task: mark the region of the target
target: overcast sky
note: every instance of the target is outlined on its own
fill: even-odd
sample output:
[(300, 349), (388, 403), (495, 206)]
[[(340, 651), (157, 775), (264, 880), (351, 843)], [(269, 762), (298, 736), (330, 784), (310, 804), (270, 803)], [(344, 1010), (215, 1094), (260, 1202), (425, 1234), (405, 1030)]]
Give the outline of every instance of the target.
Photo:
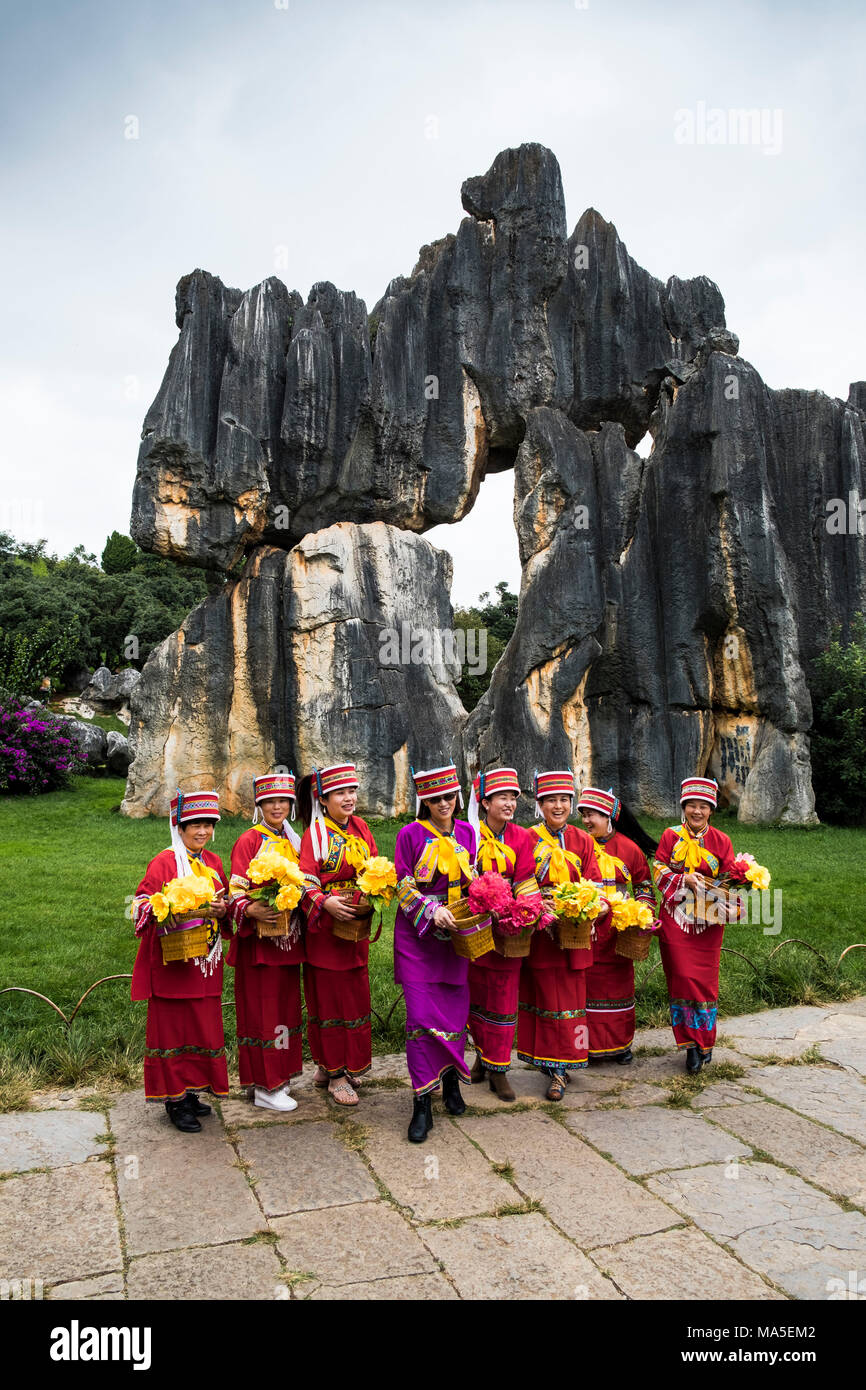
[[(743, 352), (771, 386), (813, 387), (843, 398), (851, 381), (865, 377), (863, 52), (866, 9), (861, 3), (652, 5), (624, 0), (423, 0), (419, 3), (334, 0), (78, 0), (7, 7), (0, 88), (4, 159), (2, 225), (6, 318), (1, 344), (0, 527), (64, 553), (80, 542), (98, 553), (112, 528), (126, 532), (140, 429), (176, 338), (173, 294), (179, 277), (199, 266), (242, 290), (275, 273), (304, 295), (320, 279), (357, 292), (371, 308), (392, 276), (411, 271), (419, 246), (458, 227), (462, 179), (486, 171), (499, 149), (535, 139), (552, 148), (561, 163), (570, 229), (590, 204), (614, 222), (634, 258), (661, 279), (705, 273), (719, 284)], [(428, 533), (455, 556), (455, 600), (470, 601), (501, 577), (519, 583), (516, 542), (509, 553), (511, 478), (487, 479), (473, 514), (459, 526)], [(756, 144), (701, 144), (701, 111), (742, 107), (766, 111), (766, 139)], [(695, 142), (676, 139), (685, 111), (695, 113)], [(492, 564), (483, 551), (494, 533), (498, 541)], [(274, 260), (284, 245), (288, 269)]]

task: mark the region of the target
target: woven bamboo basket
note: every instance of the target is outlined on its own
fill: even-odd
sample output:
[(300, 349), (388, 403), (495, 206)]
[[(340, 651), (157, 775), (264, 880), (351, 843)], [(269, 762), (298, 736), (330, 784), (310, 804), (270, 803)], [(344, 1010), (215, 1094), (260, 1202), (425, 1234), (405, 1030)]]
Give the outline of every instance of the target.
[(493, 950), (492, 920), (489, 913), (474, 914), (467, 898), (461, 898), (453, 902), (445, 904), (454, 917), (457, 924), (454, 928), (448, 928), (452, 945), (457, 955), (469, 960), (475, 960)]
[(643, 961), (648, 958), (652, 941), (653, 933), (635, 926), (628, 926), (623, 930), (616, 933), (615, 953), (633, 961)]
[(292, 910), (283, 910), (278, 912), (276, 922), (266, 922), (256, 919), (257, 937), (262, 938), (281, 938), (289, 936)]
[(208, 944), (211, 928), (212, 918), (203, 918), (200, 911), (184, 914), (170, 915), (168, 921), (171, 929), (160, 937), (163, 964), (205, 958), (209, 952)]
[(732, 884), (729, 880), (718, 880), (702, 875), (704, 884), (704, 912), (695, 911), (695, 921), (709, 925), (716, 925), (739, 920), (743, 913), (743, 885)]
[(497, 933), (494, 929), (494, 948), (498, 954), (508, 958), (525, 957), (529, 955), (533, 930), (525, 927), (520, 933), (512, 935)]
[(340, 898), (354, 905), (367, 909), (362, 916), (346, 921), (341, 921), (336, 918), (332, 919), (332, 931), (334, 935), (343, 940), (354, 942), (365, 940), (370, 937), (373, 908), (368, 898), (356, 889), (336, 893)]
[(589, 949), (591, 945), (592, 933), (592, 923), (587, 919), (578, 919), (571, 917), (564, 916), (557, 918), (553, 926), (554, 937), (558, 945), (563, 949)]

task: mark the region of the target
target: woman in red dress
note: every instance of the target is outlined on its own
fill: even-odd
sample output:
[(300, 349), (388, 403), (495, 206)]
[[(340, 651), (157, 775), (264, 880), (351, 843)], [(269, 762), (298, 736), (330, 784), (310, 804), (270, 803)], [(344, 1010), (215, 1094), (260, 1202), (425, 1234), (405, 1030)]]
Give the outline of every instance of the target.
[[(470, 1080), (480, 1083), (488, 1073), (490, 1087), (505, 1101), (515, 1100), (515, 1094), (507, 1078), (517, 1022), (521, 958), (504, 957), (493, 950), (469, 964), (468, 977), (470, 996), (469, 1024), (476, 1052)], [(496, 871), (510, 882), (514, 898), (539, 893), (531, 838), (526, 830), (512, 823), (520, 790), (516, 769), (499, 768), (476, 775), (468, 813), (479, 846), (476, 863), (477, 872)]]
[(298, 809), (306, 828), (302, 837), (299, 861), (307, 886), (301, 905), (306, 916), (304, 983), (309, 1048), (317, 1067), (315, 1085), (327, 1089), (339, 1105), (357, 1105), (358, 1078), (369, 1070), (372, 1064), (370, 991), (368, 970), (369, 938), (351, 942), (333, 934), (333, 923), (355, 921), (360, 910), (338, 895), (350, 890), (366, 859), (379, 853), (366, 821), (355, 815), (358, 781), (354, 764), (327, 766), (302, 779), (298, 789)]
[[(609, 915), (597, 921), (592, 964), (587, 974), (587, 1014), (590, 1060), (614, 1060), (621, 1064), (632, 1062), (631, 1047), (635, 1032), (634, 966), (632, 961), (617, 954), (615, 948), (617, 933)], [(601, 881), (606, 889), (613, 889), (633, 896), (656, 912), (656, 902), (649, 865), (638, 838), (651, 854), (656, 846), (611, 791), (588, 787), (580, 795), (578, 807), (587, 830), (593, 838)], [(624, 823), (631, 835), (622, 832)]]
[[(549, 927), (533, 932), (529, 956), (522, 960), (517, 1043), (518, 1057), (545, 1072), (551, 1079), (546, 1095), (551, 1101), (561, 1101), (569, 1072), (587, 1066), (586, 977), (593, 958), (592, 949), (561, 949)], [(596, 882), (600, 879), (592, 840), (586, 832), (568, 823), (575, 796), (574, 775), (569, 771), (550, 771), (535, 774), (536, 811), (542, 822), (528, 831), (534, 842), (535, 876), (542, 890), (582, 878)]]
[[(215, 791), (177, 792), (170, 811), (171, 846), (151, 860), (132, 903), (133, 922), (139, 943), (132, 979), (131, 999), (148, 1001), (144, 1069), (145, 1100), (163, 1103), (172, 1123), (183, 1132), (201, 1131), (200, 1117), (211, 1113), (211, 1108), (199, 1100), (197, 1092), (204, 1089), (219, 1097), (229, 1094), (221, 1002), (223, 975), (221, 934), (229, 935), (227, 898), (229, 886), (220, 858), (203, 847), (213, 838), (215, 823), (220, 819), (218, 795)], [(209, 878), (213, 886), (212, 911), (220, 926), (211, 930), (208, 955), (199, 959), (162, 962), (161, 931), (149, 899), (174, 878), (192, 874)]]
[(741, 877), (734, 868), (734, 851), (729, 837), (709, 825), (710, 816), (717, 804), (718, 786), (714, 779), (692, 777), (681, 784), (682, 824), (664, 830), (654, 859), (653, 874), (662, 895), (660, 951), (668, 987), (671, 1023), (677, 1047), (687, 1049), (686, 1070), (694, 1075), (711, 1059), (716, 1030), (720, 959), (725, 920), (714, 920), (722, 915), (706, 900), (704, 880), (727, 876), (738, 883)]
[(252, 827), (241, 833), (231, 853), (231, 898), (237, 932), (228, 951), (228, 963), (236, 969), (234, 978), (240, 1085), (254, 1088), (254, 1103), (261, 1108), (284, 1111), (297, 1109), (297, 1101), (289, 1094), (291, 1080), (302, 1073), (302, 1027), (300, 966), (304, 958), (300, 913), (292, 914), (290, 936), (259, 937), (256, 922), (273, 923), (279, 914), (267, 903), (250, 897), (249, 863), (268, 841), (287, 841), (296, 862), (301, 841), (287, 818), (294, 813), (295, 779), (291, 773), (270, 773), (253, 778), (255, 809)]

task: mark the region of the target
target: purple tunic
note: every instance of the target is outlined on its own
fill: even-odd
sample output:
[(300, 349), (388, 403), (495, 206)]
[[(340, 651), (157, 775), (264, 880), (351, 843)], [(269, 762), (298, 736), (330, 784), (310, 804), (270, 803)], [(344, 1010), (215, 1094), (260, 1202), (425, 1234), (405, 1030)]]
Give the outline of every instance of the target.
[[(453, 1067), (464, 1080), (470, 1076), (463, 1060), (470, 1000), (467, 979), (468, 961), (455, 953), (449, 936), (435, 927), (432, 919), (437, 908), (447, 903), (448, 879), (438, 868), (429, 881), (418, 882), (415, 868), (434, 837), (417, 821), (402, 827), (394, 849), (400, 905), (396, 914), (394, 936), (395, 980), (401, 985), (406, 1001), (407, 1062), (415, 1094), (423, 1094), (437, 1087), (444, 1071)], [(470, 867), (475, 865), (475, 833), (467, 821), (455, 821), (454, 838), (468, 851)], [(468, 880), (461, 878), (461, 896), (465, 895)]]

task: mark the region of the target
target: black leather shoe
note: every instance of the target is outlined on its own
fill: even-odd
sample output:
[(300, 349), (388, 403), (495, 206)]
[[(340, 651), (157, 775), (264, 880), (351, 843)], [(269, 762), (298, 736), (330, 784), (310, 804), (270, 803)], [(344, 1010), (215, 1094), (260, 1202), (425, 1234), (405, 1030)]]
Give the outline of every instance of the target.
[(465, 1113), (466, 1106), (461, 1093), (458, 1075), (455, 1069), (451, 1068), (442, 1075), (442, 1088), (443, 1102), (449, 1114), (458, 1115)]
[(616, 1058), (617, 1064), (624, 1065), (630, 1064), (633, 1060), (633, 1054), (631, 1048), (628, 1048), (624, 1053)]
[(703, 1060), (699, 1049), (695, 1046), (689, 1046), (687, 1050), (686, 1067), (687, 1074), (694, 1075), (699, 1073), (703, 1064)]
[(413, 1116), (408, 1128), (408, 1137), (410, 1142), (420, 1143), (425, 1141), (428, 1133), (433, 1126), (431, 1097), (429, 1093), (424, 1096), (413, 1096)]
[(186, 1100), (192, 1113), (198, 1117), (209, 1116), (212, 1112), (212, 1107), (201, 1101), (197, 1093), (192, 1091), (187, 1092)]
[(201, 1125), (189, 1105), (186, 1098), (177, 1102), (169, 1101), (165, 1103), (166, 1112), (174, 1126), (183, 1132), (188, 1133), (200, 1132)]

